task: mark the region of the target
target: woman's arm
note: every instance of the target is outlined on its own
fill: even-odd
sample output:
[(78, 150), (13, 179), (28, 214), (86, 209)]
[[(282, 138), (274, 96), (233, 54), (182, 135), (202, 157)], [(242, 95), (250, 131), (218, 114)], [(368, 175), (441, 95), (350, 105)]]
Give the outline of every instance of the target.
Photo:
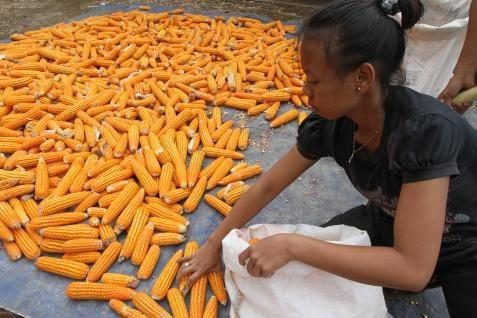
[(248, 258), (247, 267), (251, 275), (267, 277), (271, 276), (273, 272), (291, 260), (297, 260), (337, 275), (362, 283), (407, 290), (417, 291), (424, 288), (432, 276), (437, 261), (444, 226), (449, 177), (445, 177), (426, 181), (404, 184), (401, 191), (395, 219), (394, 232), (394, 247), (367, 247), (342, 245), (330, 243), (303, 236), (291, 234), (277, 235), (262, 240), (248, 248), (240, 255), (239, 261), (245, 265)]
[(209, 237), (209, 238), (193, 256), (181, 258), (180, 262), (186, 262), (188, 266), (182, 266), (177, 276), (179, 279), (185, 275), (190, 274), (189, 282), (192, 283), (198, 278), (209, 271), (215, 271), (220, 270), (221, 266), (220, 252), (222, 239), (233, 229), (241, 227), (256, 215), (285, 188), (297, 178), (306, 170), (316, 162), (308, 159), (301, 155), (295, 145), (291, 150), (280, 159), (269, 171), (259, 178), (255, 185), (246, 192), (234, 206), (230, 212), (214, 232)]
[[(469, 21), (465, 41), (457, 62), (453, 75), (446, 87), (439, 96), (439, 99), (450, 105), (452, 98), (456, 96), (461, 90), (471, 88), (477, 85), (476, 72), (477, 74), (477, 1), (473, 0), (471, 4), (469, 14)], [(470, 105), (453, 105), (459, 113), (463, 113)]]

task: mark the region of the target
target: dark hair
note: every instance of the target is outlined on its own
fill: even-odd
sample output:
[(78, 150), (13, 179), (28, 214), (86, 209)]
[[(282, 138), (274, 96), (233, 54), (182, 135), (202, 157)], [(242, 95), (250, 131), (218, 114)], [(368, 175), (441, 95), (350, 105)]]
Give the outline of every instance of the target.
[[(323, 43), (327, 59), (336, 70), (340, 77), (357, 68), (363, 63), (368, 62), (374, 66), (383, 89), (390, 84), (392, 75), (398, 75), (405, 51), (405, 39), (404, 30), (411, 28), (420, 18), (423, 14), (424, 8), (419, 0), (400, 0), (392, 6), (393, 1), (379, 0), (329, 0), (324, 2), (315, 13), (305, 21), (299, 32), (299, 38), (301, 45), (304, 39), (313, 41), (317, 40)], [(401, 24), (388, 15), (401, 11), (402, 19)], [(401, 83), (405, 78), (401, 71)]]

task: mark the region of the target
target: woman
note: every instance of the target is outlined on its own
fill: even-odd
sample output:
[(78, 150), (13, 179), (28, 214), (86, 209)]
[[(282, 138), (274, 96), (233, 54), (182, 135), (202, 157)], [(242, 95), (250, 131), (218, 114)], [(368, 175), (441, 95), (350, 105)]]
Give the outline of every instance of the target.
[[(338, 245), (295, 234), (279, 234), (261, 240), (241, 253), (239, 260), (254, 277), (268, 277), (292, 259), (358, 282), (403, 290), (420, 291), (433, 280), (442, 285), (451, 317), (471, 317), (477, 310), (474, 299), (477, 295), (477, 202), (475, 194), (477, 187), (477, 135), (466, 121), (438, 100), (401, 86), (390, 85), (392, 79), (399, 70), (405, 51), (404, 31), (412, 27), (423, 14), (422, 4), (417, 0), (329, 0), (305, 23), (302, 31), (300, 52), (303, 68), (307, 76), (306, 92), (309, 96), (313, 112), (300, 126), (296, 145), (269, 170), (244, 196), (195, 255), (183, 259), (179, 277), (189, 274), (192, 282), (208, 271), (220, 269), (220, 243), (230, 230), (241, 227), (285, 188), (321, 158), (331, 156), (343, 168), (353, 184), (369, 201), (368, 205), (357, 207), (336, 217), (324, 226), (344, 223), (368, 231), (373, 247)], [(402, 15), (402, 25), (392, 18), (399, 11)]]

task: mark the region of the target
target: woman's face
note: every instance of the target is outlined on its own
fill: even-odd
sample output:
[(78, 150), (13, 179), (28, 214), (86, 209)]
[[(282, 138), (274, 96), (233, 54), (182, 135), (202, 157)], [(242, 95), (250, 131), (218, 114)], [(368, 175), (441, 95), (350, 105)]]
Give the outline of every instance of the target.
[(321, 42), (317, 41), (310, 41), (305, 38), (301, 45), (300, 53), (302, 66), (307, 77), (307, 81), (304, 88), (304, 92), (309, 98), (309, 103), (315, 113), (319, 114), (321, 117), (332, 120), (342, 117), (349, 113), (359, 101), (359, 94), (357, 94), (357, 86), (354, 80), (353, 72), (343, 78), (339, 77), (335, 69), (327, 60), (325, 51)]

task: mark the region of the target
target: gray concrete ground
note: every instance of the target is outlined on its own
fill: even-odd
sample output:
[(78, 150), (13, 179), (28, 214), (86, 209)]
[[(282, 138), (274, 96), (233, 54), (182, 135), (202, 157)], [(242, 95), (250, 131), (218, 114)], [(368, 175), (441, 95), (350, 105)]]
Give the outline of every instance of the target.
[[(133, 0), (118, 1), (114, 0), (101, 1), (96, 0), (0, 0), (0, 39), (6, 39), (10, 34), (22, 32), (58, 23), (82, 15), (95, 8), (119, 3), (128, 5), (132, 8), (140, 4), (176, 6), (184, 5), (191, 8), (207, 10), (218, 10), (226, 13), (231, 12), (235, 13), (250, 12), (276, 19), (289, 20), (299, 20), (311, 12), (315, 6), (316, 1), (310, 0), (293, 1), (279, 0), (258, 0), (254, 1), (246, 0), (225, 1), (215, 0), (199, 1), (187, 0), (183, 1), (145, 0), (140, 2)], [(441, 291), (437, 289), (414, 295), (387, 295), (386, 299), (388, 306), (395, 317), (404, 317), (408, 318), (427, 317), (443, 318), (448, 317)], [(332, 208), (328, 209), (328, 213), (338, 213), (334, 210), (338, 206), (332, 196), (333, 191), (341, 191), (336, 184), (331, 186), (329, 199), (325, 190), (320, 184), (315, 190), (323, 196), (319, 202), (322, 206), (328, 202)], [(319, 179), (321, 174), (330, 171), (336, 172), (336, 167), (326, 161), (322, 164), (330, 170), (311, 170), (311, 175), (317, 175)], [(465, 115), (475, 127), (477, 124), (477, 113), (473, 108)], [(308, 216), (299, 220), (300, 223), (317, 224), (310, 218), (314, 216)], [(308, 175), (303, 177), (304, 182), (314, 186), (315, 180)], [(307, 208), (314, 209), (318, 202), (301, 202)], [(18, 317), (0, 309), (0, 318), (7, 317)], [(346, 201), (349, 197), (345, 195), (337, 201)], [(284, 201), (288, 203), (287, 193), (284, 193)], [(295, 135), (295, 131), (285, 132), (285, 134)], [(360, 200), (354, 193), (353, 201)], [(348, 184), (344, 187), (349, 187), (346, 191), (352, 191)], [(274, 157), (271, 153), (270, 159), (274, 161)], [(281, 220), (288, 220), (286, 215)]]

